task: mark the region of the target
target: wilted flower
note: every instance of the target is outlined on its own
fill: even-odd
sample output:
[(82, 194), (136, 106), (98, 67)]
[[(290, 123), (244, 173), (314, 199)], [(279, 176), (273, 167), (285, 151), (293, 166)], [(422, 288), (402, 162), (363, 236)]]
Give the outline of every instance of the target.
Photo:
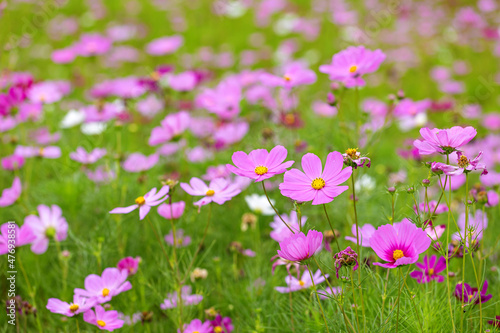
[(355, 251), (350, 248), (352, 247), (347, 247), (346, 249), (340, 252), (336, 253), (333, 257), (335, 261), (334, 264), (336, 271), (336, 275), (338, 279), (339, 277), (339, 270), (343, 267), (353, 267), (353, 271), (357, 270), (359, 266), (358, 261), (358, 255)]
[(361, 167), (365, 166), (369, 168), (371, 165), (371, 160), (367, 157), (362, 157), (360, 152), (355, 148), (350, 148), (346, 150), (346, 152), (342, 155), (344, 159), (344, 165), (349, 166), (355, 169), (359, 167)]

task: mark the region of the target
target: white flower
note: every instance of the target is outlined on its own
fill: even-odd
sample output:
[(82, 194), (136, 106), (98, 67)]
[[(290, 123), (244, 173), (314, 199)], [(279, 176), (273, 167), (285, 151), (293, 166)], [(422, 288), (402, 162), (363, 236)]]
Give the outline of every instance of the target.
[[(259, 214), (268, 216), (275, 215), (275, 211), (269, 203), (265, 195), (251, 194), (253, 195), (247, 196), (246, 195), (245, 200), (252, 211)], [(274, 205), (275, 201), (271, 199), (272, 204)]]
[(62, 128), (70, 128), (80, 124), (84, 121), (85, 117), (85, 116), (84, 112), (77, 110), (72, 109), (68, 112), (63, 119), (60, 124), (61, 129)]
[(92, 122), (88, 123), (82, 124), (81, 129), (82, 133), (88, 135), (96, 135), (100, 134), (105, 130), (107, 126), (106, 123), (102, 122)]
[(355, 189), (357, 192), (360, 191), (371, 191), (375, 188), (376, 184), (374, 179), (370, 176), (366, 174), (363, 174), (355, 183)]

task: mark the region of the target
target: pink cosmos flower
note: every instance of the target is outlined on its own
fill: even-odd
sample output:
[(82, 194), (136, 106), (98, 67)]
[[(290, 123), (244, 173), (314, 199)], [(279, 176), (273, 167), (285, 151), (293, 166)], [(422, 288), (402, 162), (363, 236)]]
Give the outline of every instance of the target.
[(83, 313), (89, 310), (96, 305), (97, 302), (95, 300), (84, 297), (79, 296), (74, 294), (72, 303), (68, 303), (55, 298), (50, 298), (47, 303), (46, 308), (53, 313), (56, 313), (71, 317), (80, 313)]
[(36, 238), (28, 224), (24, 224), (20, 227), (16, 224), (8, 223), (8, 222), (1, 225), (0, 230), (0, 256), (9, 252), (9, 244), (15, 246), (17, 248), (30, 243)]
[(180, 73), (176, 75), (173, 74), (168, 77), (168, 83), (171, 89), (175, 91), (179, 91), (184, 92), (193, 90), (196, 86), (198, 82), (197, 78), (194, 72), (190, 71), (185, 71), (187, 72)]
[(131, 283), (127, 281), (128, 273), (127, 271), (112, 267), (112, 268), (105, 268), (101, 276), (95, 274), (91, 274), (86, 277), (84, 283), (85, 289), (75, 288), (73, 292), (77, 295), (94, 299), (100, 304), (108, 302), (115, 296), (122, 292), (130, 290), (132, 287)]
[[(185, 306), (194, 305), (199, 304), (203, 299), (203, 295), (191, 294), (191, 286), (182, 286), (181, 297)], [(177, 296), (177, 292), (172, 292), (174, 293), (169, 293), (167, 297), (164, 301), (159, 307), (164, 310), (173, 308), (177, 307), (177, 302), (178, 298)]]
[(47, 251), (50, 239), (54, 239), (59, 242), (65, 240), (67, 236), (68, 224), (66, 220), (62, 215), (62, 211), (60, 207), (56, 205), (49, 207), (45, 205), (39, 205), (37, 208), (39, 216), (33, 215), (28, 215), (23, 222), (29, 226), (36, 237), (31, 246), (31, 250), (36, 254), (41, 254)]
[(228, 120), (232, 119), (240, 113), (240, 102), (242, 98), (242, 89), (241, 84), (236, 77), (229, 77), (219, 83), (218, 86), (213, 89), (206, 89), (196, 97), (196, 105), (201, 108), (204, 108), (220, 117), (221, 119)]
[(304, 64), (300, 62), (293, 62), (284, 66), (281, 70), (281, 74), (279, 76), (267, 73), (262, 73), (260, 76), (260, 81), (265, 85), (273, 87), (282, 87), (288, 89), (290, 89), (296, 86), (313, 84), (316, 80), (316, 73), (310, 69), (306, 68)]
[(96, 162), (101, 158), (106, 155), (107, 151), (106, 149), (95, 148), (95, 149), (88, 153), (87, 152), (84, 147), (78, 147), (76, 151), (77, 152), (74, 152), (70, 153), (70, 158), (74, 160), (83, 164), (92, 164)]
[(164, 186), (157, 192), (156, 187), (152, 189), (146, 194), (135, 199), (136, 204), (126, 207), (118, 207), (109, 212), (111, 214), (127, 214), (139, 208), (139, 212), (140, 220), (143, 220), (150, 211), (151, 207), (156, 206), (163, 202), (168, 198), (169, 186)]
[(118, 262), (117, 267), (120, 271), (126, 271), (128, 275), (134, 275), (137, 271), (142, 258), (138, 257), (134, 258), (129, 256), (122, 259)]
[(425, 229), (424, 230), (427, 234), (433, 241), (437, 241), (443, 234), (446, 229), (446, 225), (445, 224), (439, 225), (434, 226), (432, 222), (430, 221), (426, 221), (427, 225)]
[(124, 326), (124, 321), (119, 318), (119, 314), (117, 310), (106, 311), (102, 306), (98, 305), (95, 308), (95, 313), (92, 309), (84, 313), (83, 317), (84, 321), (94, 325), (101, 330), (113, 331), (120, 328)]
[(183, 215), (185, 207), (185, 203), (184, 201), (181, 201), (170, 204), (161, 204), (158, 208), (157, 210), (159, 215), (165, 218), (166, 219), (178, 219)]
[(433, 280), (440, 282), (444, 282), (444, 276), (437, 274), (446, 269), (446, 262), (445, 257), (441, 256), (436, 262), (436, 255), (432, 255), (429, 259), (427, 255), (423, 257), (423, 263), (417, 262), (415, 264), (419, 270), (410, 272), (410, 277), (417, 279), (417, 283), (427, 283)]
[(85, 172), (88, 178), (92, 181), (96, 183), (109, 183), (112, 179), (116, 178), (116, 173), (112, 170), (110, 170), (103, 166), (99, 166), (94, 170), (96, 171), (89, 170), (85, 170)]
[(60, 140), (61, 136), (62, 135), (58, 132), (51, 134), (48, 128), (44, 127), (31, 131), (29, 134), (30, 139), (34, 140), (37, 144), (42, 145), (46, 145), (54, 143)]
[(148, 142), (151, 146), (157, 145), (174, 139), (178, 139), (185, 130), (189, 128), (190, 122), (190, 117), (188, 112), (184, 111), (180, 111), (180, 112), (168, 115), (161, 121), (161, 126), (153, 128), (151, 135)]
[(449, 129), (437, 129), (421, 128), (420, 133), (425, 140), (415, 140), (414, 145), (419, 151), (420, 155), (428, 155), (436, 153), (443, 154), (449, 154), (468, 143), (477, 135), (477, 130), (470, 126), (465, 128), (459, 126), (455, 126)]
[(324, 278), (319, 269), (315, 272), (313, 276), (313, 280), (311, 279), (309, 271), (306, 269), (303, 273), (300, 279), (297, 279), (296, 277), (289, 275), (284, 279), (288, 287), (275, 287), (276, 290), (281, 293), (287, 293), (309, 288), (313, 286), (313, 281), (314, 281), (315, 286), (325, 281), (325, 277)]
[(131, 172), (143, 172), (148, 170), (154, 167), (158, 163), (159, 159), (159, 154), (156, 153), (149, 156), (146, 156), (140, 153), (131, 153), (123, 163), (122, 166), (126, 171)]
[[(375, 231), (376, 230), (374, 226), (370, 224), (366, 224), (361, 227), (358, 228), (360, 232), (359, 239), (359, 244), (364, 247), (370, 247), (370, 240)], [(354, 236), (353, 237), (349, 236), (346, 236), (345, 239), (355, 243), (357, 243), (357, 231), (356, 224), (352, 224), (351, 231)]]
[(154, 40), (147, 44), (146, 48), (146, 52), (151, 55), (155, 56), (159, 56), (167, 54), (170, 54), (174, 52), (182, 46), (184, 42), (184, 38), (179, 35), (176, 35), (168, 37), (162, 37)]
[(339, 186), (351, 176), (352, 172), (352, 167), (347, 167), (342, 170), (343, 162), (343, 158), (341, 153), (337, 152), (332, 152), (328, 154), (324, 170), (322, 170), (322, 163), (318, 156), (311, 153), (305, 154), (302, 159), (302, 164), (303, 172), (297, 169), (292, 169), (286, 172), (284, 176), (284, 182), (279, 185), (282, 195), (301, 202), (312, 201), (313, 205), (325, 204), (332, 201), (339, 195), (348, 189), (348, 186)]
[(487, 214), (483, 214), (483, 210), (477, 209), (474, 214), (470, 213), (468, 219), (466, 229), (466, 214), (462, 213), (459, 217), (457, 224), (460, 229), (460, 231), (452, 235), (452, 239), (463, 242), (466, 241), (467, 246), (482, 239), (484, 230), (488, 227), (488, 219)]
[(318, 293), (320, 297), (320, 299), (331, 299), (331, 298), (341, 294), (342, 292), (342, 287), (328, 287), (324, 290), (318, 290)]
[(329, 75), (330, 80), (341, 81), (348, 88), (365, 85), (362, 75), (374, 72), (378, 69), (380, 65), (386, 58), (385, 54), (379, 49), (372, 51), (367, 49), (363, 46), (351, 46), (346, 49), (338, 53), (333, 56), (331, 64), (319, 66), (319, 71)]
[(55, 82), (45, 81), (47, 82), (41, 82), (34, 85), (31, 88), (28, 92), (28, 98), (31, 102), (38, 103), (51, 104), (57, 102), (63, 98), (64, 94), (61, 86)]
[(456, 153), (457, 157), (457, 162), (458, 166), (454, 166), (443, 163), (437, 162), (433, 162), (431, 166), (431, 170), (436, 173), (442, 172), (450, 176), (458, 176), (464, 173), (467, 173), (475, 170), (482, 171), (481, 175), (485, 175), (489, 173), (488, 172), (485, 165), (479, 162), (483, 154), (482, 150), (473, 160), (470, 160), (460, 151)]
[[(205, 321), (204, 324), (201, 320), (197, 319), (193, 319), (189, 324), (185, 324), (183, 329), (182, 332), (185, 333), (211, 333), (211, 325), (210, 321)], [(178, 329), (177, 333), (181, 333), (181, 329)]]
[(0, 207), (4, 207), (9, 206), (15, 203), (19, 198), (21, 194), (22, 190), (22, 186), (19, 177), (15, 177), (15, 178), (11, 187), (10, 188), (6, 188), (2, 191), (2, 195), (0, 197)]
[(487, 294), (488, 284), (488, 280), (484, 280), (483, 288), (479, 292), (478, 288), (472, 288), (469, 284), (465, 283), (461, 283), (457, 284), (455, 290), (454, 295), (456, 298), (464, 303), (472, 303), (476, 304), (488, 302), (492, 298), (492, 294)]
[(321, 248), (323, 237), (323, 233), (313, 230), (309, 230), (307, 236), (302, 232), (296, 233), (279, 243), (281, 250), (276, 251), (282, 259), (294, 262), (300, 262), (305, 260), (315, 255)]
[(241, 190), (238, 186), (234, 184), (230, 184), (226, 179), (221, 178), (217, 178), (211, 181), (210, 182), (209, 187), (199, 178), (194, 177), (190, 180), (190, 184), (184, 183), (179, 184), (183, 190), (189, 194), (195, 196), (205, 196), (201, 199), (193, 204), (201, 207), (213, 201), (220, 205), (227, 201), (231, 200), (235, 196), (241, 192)]
[[(436, 209), (437, 202), (436, 200), (432, 200), (427, 203), (427, 204), (424, 202), (420, 203), (418, 207), (418, 212), (420, 213), (424, 213), (428, 214), (430, 209), (430, 212), (436, 214), (440, 214), (448, 211), (448, 206), (445, 204), (439, 204)], [(414, 210), (417, 214), (417, 209), (415, 205)]]
[(53, 62), (59, 64), (63, 64), (70, 63), (74, 61), (77, 55), (73, 47), (67, 47), (69, 48), (57, 49), (59, 50), (54, 50), (51, 55), (51, 58)]
[(45, 158), (54, 159), (61, 157), (61, 150), (58, 146), (36, 147), (24, 146), (18, 145), (15, 149), (14, 154), (25, 158), (34, 157), (41, 157)]
[(152, 117), (156, 115), (158, 113), (164, 108), (164, 104), (163, 101), (156, 96), (152, 94), (150, 95), (149, 95), (145, 98), (137, 102), (137, 111), (141, 113), (143, 116), (148, 117)]
[(426, 232), (419, 228), (409, 221), (404, 220), (400, 223), (393, 226), (389, 224), (381, 226), (375, 231), (370, 239), (370, 245), (377, 255), (389, 263), (373, 263), (386, 268), (394, 268), (403, 265), (415, 263), (418, 259), (420, 254), (427, 250), (431, 243), (431, 239), (427, 236)]
[(73, 46), (73, 50), (79, 55), (85, 57), (100, 55), (108, 52), (112, 45), (112, 41), (108, 38), (104, 36), (97, 34), (85, 34), (81, 36), (79, 41)]
[[(276, 215), (273, 222), (270, 223), (270, 226), (274, 229), (270, 233), (271, 238), (278, 242), (282, 242), (287, 238), (293, 235), (292, 233), (279, 217)], [(300, 225), (298, 219), (297, 212), (293, 211), (289, 215), (285, 214), (281, 214), (281, 217), (294, 232), (296, 233), (300, 231), (300, 226), (303, 227), (307, 220), (307, 216), (301, 216), (301, 221)]]
[(239, 151), (233, 153), (232, 160), (236, 167), (230, 164), (226, 165), (228, 169), (236, 175), (243, 176), (253, 179), (257, 182), (273, 177), (274, 175), (284, 173), (295, 161), (288, 161), (283, 163), (287, 155), (287, 151), (283, 146), (278, 145), (269, 152), (264, 149), (260, 149), (254, 150), (247, 155), (245, 152)]
[(182, 229), (177, 229), (176, 231), (175, 240), (176, 242), (174, 244), (174, 239), (173, 230), (169, 231), (171, 232), (165, 236), (165, 242), (170, 245), (178, 248), (187, 246), (192, 243), (191, 242), (191, 237), (189, 236), (185, 236), (184, 234), (184, 230)]
[(216, 131), (213, 136), (215, 143), (215, 148), (219, 150), (223, 149), (234, 143), (238, 142), (248, 133), (249, 129), (249, 124), (246, 122), (234, 122), (232, 123), (227, 123), (219, 127)]
[(232, 333), (234, 329), (231, 318), (229, 317), (222, 317), (219, 313), (215, 318), (215, 319), (210, 322), (211, 324), (211, 329), (210, 333)]

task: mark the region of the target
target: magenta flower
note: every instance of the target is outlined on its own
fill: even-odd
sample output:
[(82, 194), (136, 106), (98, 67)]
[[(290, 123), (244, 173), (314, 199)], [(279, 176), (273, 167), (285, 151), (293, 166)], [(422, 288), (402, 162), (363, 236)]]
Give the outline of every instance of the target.
[[(270, 223), (270, 226), (274, 229), (270, 233), (271, 238), (278, 242), (282, 242), (288, 237), (292, 236), (293, 234), (280, 218), (279, 216), (275, 215), (273, 222)], [(307, 218), (306, 216), (301, 216), (300, 226), (299, 224), (297, 213), (293, 210), (289, 215), (285, 214), (281, 214), (281, 217), (294, 232), (296, 233), (300, 231), (300, 227), (305, 225)]]
[(236, 167), (230, 164), (226, 165), (228, 169), (236, 175), (243, 176), (253, 179), (257, 182), (273, 177), (274, 175), (284, 173), (295, 161), (288, 161), (283, 163), (287, 155), (287, 151), (283, 146), (278, 145), (269, 152), (264, 149), (260, 149), (254, 150), (247, 155), (245, 152), (239, 151), (233, 153), (232, 160)]
[(294, 262), (301, 262), (315, 255), (321, 248), (323, 237), (323, 233), (313, 230), (309, 230), (307, 236), (302, 232), (296, 233), (279, 243), (281, 250), (276, 251), (282, 259)]
[[(185, 324), (182, 332), (185, 333), (210, 333), (211, 331), (211, 322), (209, 321), (202, 322), (202, 321), (198, 319), (193, 319), (189, 324)], [(181, 329), (178, 329), (177, 333), (181, 333)]]
[(5, 188), (2, 192), (1, 196), (0, 197), (0, 207), (4, 207), (9, 206), (13, 204), (18, 200), (21, 195), (22, 189), (21, 181), (20, 181), (19, 177), (15, 177), (12, 186), (9, 188)]
[(61, 157), (61, 149), (56, 146), (38, 147), (34, 147), (24, 146), (18, 145), (15, 150), (14, 154), (25, 158), (34, 157), (41, 157), (45, 158), (54, 159)]
[[(191, 286), (182, 286), (181, 297), (183, 301), (183, 305), (186, 306), (199, 304), (203, 299), (203, 295), (191, 294)], [(164, 301), (159, 307), (164, 310), (173, 308), (177, 307), (177, 301), (178, 299), (177, 292), (172, 292), (174, 293), (169, 293), (167, 297)]]
[(409, 221), (404, 221), (394, 226), (389, 224), (381, 226), (375, 231), (370, 239), (370, 245), (377, 255), (389, 263), (373, 263), (386, 268), (394, 268), (403, 265), (415, 263), (418, 259), (420, 254), (427, 250), (431, 243), (431, 239), (427, 236), (426, 232), (419, 228)]
[(98, 305), (95, 308), (95, 313), (92, 309), (84, 313), (83, 317), (84, 321), (94, 325), (101, 330), (113, 331), (113, 330), (121, 328), (124, 324), (123, 320), (119, 319), (119, 314), (117, 310), (106, 311), (102, 306)]
[(9, 156), (8, 156), (1, 159), (1, 164), (3, 169), (13, 171), (18, 170), (24, 165), (25, 161), (25, 159), (21, 156), (14, 154)]
[(125, 270), (121, 270), (114, 268), (105, 268), (101, 276), (95, 274), (91, 274), (86, 277), (84, 283), (85, 289), (75, 288), (73, 292), (77, 295), (94, 299), (100, 304), (108, 302), (115, 296), (122, 292), (130, 290), (132, 287), (131, 283), (127, 281), (128, 274)]
[(355, 251), (350, 248), (352, 247), (347, 247), (346, 249), (341, 251), (337, 253), (333, 257), (335, 261), (334, 264), (336, 271), (336, 275), (338, 279), (339, 277), (339, 272), (342, 267), (353, 267), (353, 271), (357, 270), (359, 266), (358, 259), (358, 255)]
[(176, 230), (175, 241), (177, 242), (174, 242), (174, 235), (172, 229), (169, 234), (166, 235), (164, 239), (165, 239), (166, 243), (172, 246), (174, 246), (178, 248), (187, 246), (192, 243), (191, 242), (191, 237), (189, 236), (185, 236), (184, 234), (184, 230), (182, 229), (178, 229)]
[(39, 216), (34, 215), (30, 215), (25, 218), (24, 223), (28, 225), (31, 229), (36, 238), (32, 243), (31, 249), (34, 253), (39, 254), (46, 252), (50, 240), (53, 239), (59, 242), (65, 240), (67, 236), (68, 224), (66, 220), (62, 215), (62, 211), (60, 207), (56, 205), (49, 207), (45, 205), (39, 205), (37, 208)]
[(180, 138), (184, 131), (189, 128), (190, 122), (190, 117), (188, 112), (184, 111), (180, 111), (180, 112), (168, 115), (161, 121), (161, 126), (153, 128), (148, 143), (152, 146), (172, 140), (176, 140)]
[(218, 314), (215, 319), (211, 321), (211, 328), (210, 333), (232, 333), (234, 329), (234, 326), (232, 325), (232, 321), (230, 317), (223, 317), (219, 314)]
[(164, 186), (157, 192), (156, 187), (152, 189), (146, 194), (135, 199), (136, 204), (126, 207), (118, 207), (109, 212), (111, 214), (127, 214), (139, 208), (139, 212), (140, 220), (143, 220), (150, 211), (151, 207), (156, 206), (163, 202), (168, 198), (169, 186)]
[(477, 130), (470, 126), (465, 128), (459, 126), (455, 126), (449, 129), (436, 129), (423, 128), (419, 131), (424, 140), (415, 140), (414, 145), (418, 150), (420, 155), (428, 155), (436, 153), (443, 154), (449, 154), (468, 143), (477, 135)]
[(125, 271), (129, 275), (135, 275), (138, 269), (140, 261), (141, 263), (141, 258), (139, 257), (134, 258), (129, 256), (122, 259), (118, 262), (117, 267), (120, 271)]
[(437, 274), (446, 269), (446, 259), (442, 256), (437, 260), (436, 255), (432, 255), (430, 258), (426, 255), (423, 259), (423, 263), (416, 262), (415, 264), (419, 270), (410, 272), (410, 277), (417, 279), (417, 283), (427, 283), (433, 280), (440, 282), (444, 282), (444, 276)]
[(289, 275), (284, 279), (288, 287), (275, 287), (275, 291), (276, 290), (281, 293), (287, 293), (309, 288), (313, 286), (313, 281), (314, 281), (315, 286), (325, 281), (325, 277), (322, 275), (320, 270), (315, 271), (317, 272), (313, 274), (313, 279), (312, 281), (309, 272), (306, 268), (302, 275), (299, 279), (293, 276)]
[(24, 224), (19, 228), (17, 224), (8, 222), (1, 225), (0, 230), (0, 255), (9, 253), (9, 249), (14, 247), (17, 248), (30, 243), (36, 238), (32, 231), (28, 224)]
[(185, 202), (183, 201), (179, 201), (181, 202), (177, 202), (170, 204), (161, 204), (158, 208), (157, 210), (159, 215), (165, 218), (166, 219), (178, 219), (183, 215), (185, 207)]
[(262, 84), (272, 87), (282, 87), (288, 89), (298, 86), (303, 85), (309, 85), (315, 82), (317, 77), (315, 72), (305, 67), (302, 63), (298, 62), (294, 62), (286, 65), (281, 69), (281, 74), (279, 76), (267, 73), (262, 73), (259, 78)]
[(457, 284), (455, 290), (454, 294), (456, 298), (464, 303), (471, 303), (475, 304), (484, 303), (488, 301), (492, 298), (492, 294), (487, 294), (488, 285), (488, 281), (485, 279), (482, 290), (478, 294), (478, 288), (472, 288), (469, 284), (465, 283), (461, 283)]
[(231, 200), (235, 196), (241, 192), (241, 189), (235, 184), (231, 184), (225, 179), (221, 178), (217, 178), (211, 181), (210, 182), (209, 187), (199, 178), (194, 177), (190, 180), (190, 184), (184, 183), (179, 184), (183, 190), (189, 194), (195, 196), (205, 196), (201, 199), (193, 204), (197, 206), (202, 206), (207, 204), (213, 201), (220, 205), (227, 201)]
[(364, 86), (365, 82), (362, 77), (365, 74), (375, 72), (379, 67), (381, 63), (385, 60), (386, 56), (382, 51), (378, 49), (374, 51), (369, 50), (362, 46), (351, 46), (346, 49), (338, 53), (333, 56), (331, 64), (319, 66), (319, 71), (329, 75), (330, 80), (339, 81), (349, 88), (359, 86)]
[[(370, 224), (366, 224), (361, 227), (358, 228), (360, 232), (359, 239), (359, 244), (364, 247), (371, 247), (370, 244), (370, 240), (372, 236), (376, 230), (374, 226)], [(349, 236), (346, 236), (345, 239), (355, 243), (357, 243), (357, 231), (356, 224), (352, 224), (351, 231), (354, 236), (353, 237)]]
[(55, 298), (50, 298), (47, 303), (46, 307), (49, 311), (71, 317), (80, 313), (83, 313), (89, 310), (96, 305), (96, 301), (88, 298), (75, 295), (74, 294), (72, 303), (68, 303)]
[(88, 153), (87, 152), (84, 147), (78, 147), (76, 151), (77, 152), (74, 152), (70, 153), (70, 158), (74, 160), (83, 164), (92, 164), (96, 162), (101, 158), (106, 155), (107, 152), (106, 149), (95, 148), (95, 149)]
[(131, 172), (143, 172), (148, 170), (154, 167), (158, 163), (159, 159), (159, 154), (153, 154), (149, 156), (146, 156), (140, 153), (131, 153), (127, 158), (122, 164), (122, 166), (126, 171)]
[(343, 158), (341, 153), (337, 152), (333, 152), (328, 154), (324, 170), (322, 170), (322, 164), (320, 158), (311, 153), (305, 154), (302, 159), (302, 166), (304, 173), (295, 168), (285, 172), (284, 182), (279, 185), (282, 195), (301, 202), (312, 201), (313, 205), (325, 204), (331, 202), (336, 197), (348, 189), (348, 186), (339, 186), (351, 176), (352, 172), (352, 167), (347, 167), (342, 170), (343, 162)]
[(174, 52), (183, 45), (184, 41), (183, 37), (179, 35), (176, 35), (168, 37), (162, 37), (154, 40), (147, 44), (146, 48), (146, 52), (151, 55), (155, 56), (159, 56), (167, 54), (170, 54)]
[(86, 57), (104, 54), (109, 51), (112, 45), (112, 41), (108, 38), (104, 36), (97, 34), (86, 34), (81, 36), (79, 41), (72, 47), (74, 52), (81, 56)]

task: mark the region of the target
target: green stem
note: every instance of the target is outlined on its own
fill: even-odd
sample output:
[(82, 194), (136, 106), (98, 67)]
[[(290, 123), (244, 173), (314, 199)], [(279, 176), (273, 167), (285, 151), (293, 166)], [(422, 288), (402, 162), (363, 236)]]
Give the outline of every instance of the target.
[(336, 242), (338, 249), (339, 253), (341, 250), (341, 249), (339, 245), (338, 240), (337, 238), (333, 227), (328, 214), (327, 211), (326, 206), (327, 205), (323, 204), (324, 212), (325, 214), (330, 227), (333, 234), (333, 236)]
[(308, 270), (311, 280), (317, 299), (319, 305), (324, 321), (327, 332), (329, 333), (329, 330), (326, 318), (324, 313), (323, 308), (320, 301), (319, 295), (317, 291), (316, 286), (314, 282), (313, 276), (309, 265), (307, 265)]
[(295, 233), (291, 228), (284, 220), (279, 213), (275, 207), (272, 203), (267, 193), (267, 191), (265, 187), (264, 181), (262, 181), (262, 186), (266, 197), (271, 207), (272, 207), (276, 214), (280, 219), (294, 235)]

